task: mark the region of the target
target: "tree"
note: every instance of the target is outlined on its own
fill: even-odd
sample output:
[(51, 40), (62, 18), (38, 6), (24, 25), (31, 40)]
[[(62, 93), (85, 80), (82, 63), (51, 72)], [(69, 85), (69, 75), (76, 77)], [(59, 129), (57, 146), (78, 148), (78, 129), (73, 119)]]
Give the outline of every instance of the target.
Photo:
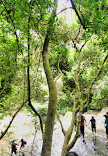
[[(3, 38), (2, 36), (3, 44), (2, 48), (4, 45), (3, 54), (6, 49), (5, 45), (7, 46), (4, 36), (6, 35), (7, 38), (8, 34), (13, 37), (14, 36), (15, 40), (14, 38), (15, 50), (13, 47), (13, 49), (15, 52), (15, 56), (14, 61), (15, 59), (15, 65), (16, 69), (20, 69), (16, 71), (18, 72), (22, 70), (23, 70), (20, 65), (19, 57), (20, 59), (24, 59), (24, 67), (25, 69), (25, 64), (27, 64), (28, 81), (28, 97), (29, 105), (32, 109), (39, 117), (41, 125), (41, 129), (43, 133), (42, 122), (41, 118), (39, 114), (35, 109), (31, 103), (31, 99), (30, 94), (31, 94), (30, 85), (30, 73), (29, 75), (30, 67), (30, 59), (31, 54), (30, 43), (31, 39), (30, 41), (31, 32), (29, 31), (35, 31), (35, 32), (40, 34), (40, 36), (43, 32), (39, 26), (39, 22), (44, 21), (47, 16), (49, 15), (48, 11), (46, 15), (46, 10), (50, 8), (52, 4), (50, 1), (46, 1), (41, 2), (31, 1), (30, 2), (26, 1), (11, 1), (11, 3), (10, 4), (10, 0), (8, 1), (2, 0), (0, 6), (1, 4), (1, 10), (0, 8), (1, 16), (2, 30)], [(1, 67), (3, 73), (1, 78), (0, 79), (2, 83), (2, 81), (4, 72), (3, 72), (4, 68), (6, 71), (7, 66), (3, 67), (5, 68)], [(5, 85), (1, 83), (1, 94), (4, 91)], [(9, 51), (8, 49), (10, 60), (13, 61), (13, 58), (11, 58), (11, 45)], [(15, 72), (13, 72), (13, 78), (15, 82)], [(6, 27), (4, 29), (4, 26), (7, 26), (8, 28), (8, 32), (6, 31)], [(26, 54), (28, 51), (28, 57), (26, 57)], [(39, 4), (42, 7), (40, 8), (39, 9)], [(26, 94), (24, 88), (24, 95)], [(9, 81), (11, 76), (9, 75)], [(24, 98), (27, 97), (27, 96), (24, 96)], [(25, 56), (24, 58), (23, 58), (24, 54)], [(12, 67), (14, 67), (13, 65), (12, 63)], [(9, 71), (11, 68), (10, 66)], [(7, 63), (9, 61), (8, 59)], [(2, 96), (1, 99), (3, 99)], [(7, 60), (7, 55), (6, 58)], [(34, 19), (35, 17), (35, 21)]]
[[(86, 36), (86, 32), (82, 33), (83, 31), (83, 29), (80, 33), (80, 30), (73, 39), (73, 37), (70, 37), (73, 43), (73, 46), (75, 50), (73, 61), (73, 65), (71, 73), (68, 72), (67, 71), (67, 75), (70, 74), (71, 74), (74, 82), (74, 84), (73, 88), (66, 86), (66, 88), (65, 92), (68, 92), (70, 95), (71, 100), (73, 101), (72, 118), (71, 123), (67, 131), (65, 131), (59, 117), (58, 113), (57, 112), (58, 119), (60, 122), (63, 134), (64, 134), (64, 142), (61, 155), (64, 156), (66, 155), (67, 151), (71, 149), (74, 145), (79, 136), (79, 129), (81, 117), (81, 115), (83, 112), (84, 104), (85, 106), (88, 102), (90, 97), (91, 91), (92, 88), (96, 81), (101, 78), (100, 75), (102, 71), (106, 64), (106, 61), (108, 57), (107, 51), (106, 50), (103, 54), (103, 49), (98, 51), (96, 47), (95, 49), (96, 44), (95, 46), (93, 39), (89, 40), (91, 39), (87, 36), (89, 35)], [(69, 143), (73, 130), (75, 122), (76, 115), (79, 111), (79, 115), (77, 129), (76, 133), (71, 143)], [(88, 43), (89, 41), (88, 46), (87, 48), (87, 41)], [(84, 49), (85, 44), (86, 46)], [(95, 57), (95, 61), (94, 59)]]
[[(43, 140), (43, 143), (42, 154), (40, 155), (45, 156), (49, 156), (51, 155), (51, 151), (52, 139), (54, 123), (57, 106), (57, 93), (56, 84), (55, 86), (53, 75), (50, 68), (48, 54), (49, 37), (50, 36), (52, 32), (52, 28), (53, 24), (54, 21), (52, 21), (49, 25), (47, 31), (46, 37), (45, 37), (43, 49), (42, 53), (43, 59), (43, 64), (47, 80), (49, 91), (49, 99), (48, 110), (47, 117), (45, 125), (45, 132)], [(51, 17), (55, 15), (57, 7), (57, 0), (55, 0), (54, 3), (54, 11), (53, 9)]]
[[(36, 1), (34, 0), (29, 1), (27, 0), (18, 1), (10, 0), (1, 0), (0, 6), (2, 31), (0, 33), (2, 34), (1, 45), (1, 53), (4, 57), (0, 57), (1, 65), (1, 78), (0, 76), (1, 86), (0, 90), (1, 92), (1, 103), (0, 108), (4, 107), (4, 100), (6, 103), (6, 98), (3, 98), (9, 93), (13, 95), (11, 91), (12, 85), (16, 85), (16, 78), (21, 79), (19, 80), (21, 91), (19, 88), (20, 96), (17, 98), (21, 100), (17, 105), (14, 101), (12, 109), (18, 107), (18, 109), (12, 118), (6, 130), (0, 138), (2, 138), (7, 131), (11, 124), (13, 120), (17, 114), (23, 106), (18, 106), (22, 100), (24, 105), (28, 100), (28, 105), (39, 118), (42, 132), (43, 134), (43, 127), (42, 120), (40, 115), (32, 104), (32, 100), (35, 96), (32, 96), (34, 92), (31, 84), (34, 83), (35, 76), (31, 73), (39, 71), (34, 69), (34, 60), (38, 70), (39, 64), (36, 56), (40, 55), (42, 51), (43, 65), (46, 76), (49, 92), (49, 99), (47, 117), (45, 125), (45, 131), (43, 137), (43, 144), (41, 156), (51, 156), (51, 148), (53, 131), (55, 116), (56, 113), (62, 127), (62, 131), (65, 137), (63, 146), (62, 151), (62, 156), (65, 156), (68, 150), (73, 147), (76, 141), (79, 136), (79, 130), (81, 114), (83, 111), (83, 107), (89, 103), (92, 88), (94, 84), (97, 80), (101, 78), (102, 69), (105, 68), (108, 55), (107, 54), (107, 34), (106, 30), (107, 22), (106, 13), (107, 9), (106, 2), (100, 1), (79, 1), (71, 1), (72, 6), (78, 18), (77, 25), (72, 24), (74, 25), (68, 28), (65, 24), (62, 30), (59, 29), (57, 21), (55, 19), (56, 16), (57, 2), (56, 0), (53, 2), (49, 0)], [(71, 86), (70, 85), (70, 80), (68, 85), (64, 87), (65, 92), (71, 100), (73, 108), (72, 119), (70, 126), (67, 131), (65, 131), (61, 122), (59, 116), (57, 112), (57, 91), (54, 79), (60, 72), (66, 78), (70, 73), (72, 77)], [(70, 144), (69, 143), (73, 129), (77, 112), (79, 112), (79, 117), (76, 135)], [(69, 63), (69, 54), (70, 50), (72, 55), (72, 59)], [(72, 51), (68, 48), (72, 41)], [(7, 103), (6, 110), (10, 105), (10, 103)], [(95, 48), (98, 44), (99, 52)], [(95, 42), (95, 40), (99, 40), (99, 42)], [(22, 83), (21, 78), (24, 78)], [(87, 42), (89, 42), (89, 47)], [(27, 76), (26, 73), (26, 69), (27, 71)], [(42, 70), (42, 66), (40, 69)], [(95, 57), (96, 61), (94, 59)]]

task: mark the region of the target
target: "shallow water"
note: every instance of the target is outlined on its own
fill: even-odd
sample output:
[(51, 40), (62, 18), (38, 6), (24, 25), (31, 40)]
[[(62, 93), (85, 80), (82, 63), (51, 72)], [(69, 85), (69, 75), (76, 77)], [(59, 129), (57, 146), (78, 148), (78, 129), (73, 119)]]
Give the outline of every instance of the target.
[(80, 156), (108, 156), (108, 145), (106, 141), (106, 136), (104, 135), (103, 137), (103, 134), (97, 134), (96, 136), (92, 136), (92, 135), (91, 131), (87, 128), (85, 130), (85, 139), (86, 143), (83, 143), (82, 141), (82, 137), (79, 138), (76, 143), (72, 150), (69, 151), (74, 151)]
[[(70, 151), (74, 151), (80, 156), (108, 156), (108, 144), (107, 146), (105, 131), (103, 113), (102, 113), (97, 116), (94, 117), (96, 117), (97, 125), (97, 133), (96, 137), (93, 137), (92, 134), (90, 127), (90, 125), (86, 127), (85, 128), (85, 136), (86, 144), (82, 142), (82, 137), (79, 137), (75, 145)], [(30, 120), (29, 122), (28, 120), (30, 129), (28, 132), (28, 129), (22, 125), (23, 130), (21, 131), (21, 129), (20, 127), (20, 131), (19, 130), (17, 126), (16, 129), (18, 129), (14, 131), (14, 137), (17, 132), (18, 131), (18, 135), (15, 136), (19, 136), (18, 140), (20, 140), (20, 138), (25, 136), (27, 143), (26, 147), (24, 149), (25, 156), (31, 156), (31, 151), (32, 151), (32, 156), (39, 156), (41, 155), (42, 143), (42, 136), (40, 131), (37, 131), (34, 145), (32, 146), (32, 145), (34, 138), (34, 125), (30, 124)], [(64, 139), (63, 133), (62, 133), (60, 125), (57, 119), (54, 128), (53, 140), (52, 145), (52, 151), (51, 156), (60, 156)], [(72, 114), (68, 112), (65, 116), (66, 117), (61, 117), (65, 130), (66, 130), (70, 123)], [(7, 148), (7, 154), (5, 150), (0, 156), (8, 156), (10, 155), (10, 145), (9, 148), (6, 144)], [(87, 122), (88, 123), (92, 115), (93, 114), (85, 114), (85, 115)], [(25, 134), (21, 133), (23, 135), (21, 136), (20, 135), (19, 131), (20, 132), (24, 132), (22, 131), (25, 129), (24, 133)], [(17, 156), (22, 156), (20, 151), (20, 153), (17, 154)], [(72, 137), (72, 139), (75, 133), (75, 131), (74, 130)], [(13, 127), (13, 131), (15, 128), (15, 127)], [(9, 146), (9, 142), (7, 142), (8, 144)], [(21, 115), (23, 114), (18, 114)], [(32, 148), (33, 148), (33, 152), (32, 149)], [(4, 149), (6, 150), (6, 148)], [(15, 122), (16, 124), (16, 121)], [(4, 139), (5, 141), (5, 138)]]

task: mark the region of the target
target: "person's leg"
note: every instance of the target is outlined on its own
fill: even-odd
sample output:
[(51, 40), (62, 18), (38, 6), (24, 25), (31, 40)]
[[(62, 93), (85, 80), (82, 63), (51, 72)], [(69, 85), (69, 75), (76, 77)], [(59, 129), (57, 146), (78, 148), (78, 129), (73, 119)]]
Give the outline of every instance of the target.
[(108, 128), (106, 126), (106, 131), (107, 141), (108, 143)]
[(15, 156), (17, 153), (17, 149), (14, 150)]
[(11, 149), (11, 156), (13, 155), (13, 149)]
[(82, 126), (80, 126), (80, 137), (82, 134)]
[(96, 125), (94, 129), (95, 131), (95, 136), (96, 134)]
[(94, 135), (93, 126), (91, 126), (92, 130), (92, 135)]
[(84, 136), (84, 126), (82, 126), (82, 130), (83, 142), (85, 141)]

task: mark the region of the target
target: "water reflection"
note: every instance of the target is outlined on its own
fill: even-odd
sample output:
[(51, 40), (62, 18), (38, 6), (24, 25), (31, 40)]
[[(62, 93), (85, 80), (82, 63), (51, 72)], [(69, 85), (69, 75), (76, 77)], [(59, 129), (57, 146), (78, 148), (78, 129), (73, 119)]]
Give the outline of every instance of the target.
[(93, 147), (94, 151), (98, 150), (97, 149), (96, 147), (97, 143), (96, 136), (93, 136), (92, 141), (94, 146)]
[(104, 134), (97, 134), (96, 136), (92, 136), (92, 132), (87, 129), (86, 130), (85, 136), (86, 144), (84, 143), (83, 142), (81, 137), (78, 139), (75, 145), (72, 149), (71, 151), (73, 151), (77, 152), (79, 156), (108, 156), (108, 143), (106, 141), (106, 137), (102, 135)]

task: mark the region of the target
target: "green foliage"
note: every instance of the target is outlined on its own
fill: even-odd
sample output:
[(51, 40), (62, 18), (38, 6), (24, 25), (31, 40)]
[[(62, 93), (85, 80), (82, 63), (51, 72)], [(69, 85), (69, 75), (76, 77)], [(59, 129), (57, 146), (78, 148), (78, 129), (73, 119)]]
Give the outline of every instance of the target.
[(31, 95), (32, 99), (37, 101), (41, 103), (42, 101), (42, 103), (45, 102), (46, 102), (46, 96), (48, 93), (47, 94), (48, 91), (43, 88), (42, 89), (42, 85), (41, 87), (42, 83), (39, 83), (35, 85), (34, 90), (36, 90), (31, 92), (32, 94)]
[(56, 22), (54, 26), (54, 30), (51, 36), (50, 35), (51, 43), (49, 47), (49, 58), (52, 71), (53, 69), (54, 75), (54, 76), (58, 76), (57, 75), (60, 71), (63, 72), (70, 71), (71, 69), (71, 64), (72, 64), (70, 60), (70, 54), (69, 47), (68, 45), (70, 40), (69, 37), (69, 28), (66, 24), (61, 21), (61, 18), (60, 20), (56, 20)]
[(68, 94), (64, 97), (64, 96), (60, 98), (57, 105), (57, 109), (60, 113), (64, 115), (67, 111), (72, 111), (73, 102), (70, 98)]
[(73, 91), (73, 88), (74, 90), (76, 86), (75, 83), (74, 79), (72, 75), (67, 75), (69, 74), (65, 75), (63, 78), (63, 80), (64, 92), (66, 88), (67, 89), (71, 92)]
[(70, 71), (71, 67), (71, 65), (69, 59), (69, 51), (66, 47), (65, 45), (61, 45), (57, 46), (59, 45), (55, 46), (53, 44), (53, 47), (51, 49), (52, 53), (51, 54), (50, 63), (53, 70), (56, 71), (58, 68), (58, 73), (60, 69), (60, 71)]
[[(31, 61), (30, 64), (31, 97), (32, 101), (37, 101), (43, 104), (48, 100), (48, 89), (44, 88), (47, 85), (45, 77), (42, 78), (43, 73), (41, 57), (41, 53), (44, 39), (48, 26), (48, 22), (52, 22), (52, 20), (56, 20), (54, 24), (51, 28), (53, 34), (49, 35), (50, 42), (49, 47), (49, 57), (51, 68), (53, 72), (54, 77), (58, 76), (58, 73), (62, 73), (63, 79), (63, 89), (65, 95), (66, 93), (66, 98), (61, 98), (58, 103), (58, 110), (64, 112), (68, 109), (71, 109), (73, 104), (66, 92), (66, 89), (72, 92), (76, 88), (75, 79), (75, 74), (80, 73), (80, 75), (78, 79), (81, 91), (83, 92), (82, 99), (83, 100), (88, 87), (92, 81), (95, 75), (98, 71), (102, 63), (104, 57), (107, 53), (108, 45), (108, 38), (107, 40), (108, 33), (107, 2), (108, 1), (98, 0), (84, 0), (86, 1), (76, 0), (75, 3), (76, 7), (87, 29), (85, 30), (80, 26), (80, 22), (78, 21), (70, 26), (68, 26), (63, 18), (57, 18), (53, 19), (53, 15), (49, 20), (54, 3), (50, 0), (40, 0), (36, 1), (20, 0), (2, 0), (0, 4), (0, 10), (1, 14), (0, 23), (0, 66), (0, 118), (9, 114), (9, 115), (21, 105), (23, 100), (25, 100), (27, 96), (27, 78), (26, 71), (28, 63), (27, 57), (28, 47), (28, 26), (30, 27), (30, 57)], [(95, 109), (99, 109), (107, 105), (108, 101), (107, 93), (108, 89), (105, 85), (101, 90), (99, 88), (95, 95), (96, 88), (94, 89), (93, 96), (90, 97), (90, 100), (87, 104), (89, 108)], [(97, 79), (102, 79), (107, 73), (108, 63), (106, 62), (100, 77)], [(89, 40), (85, 47), (84, 46), (81, 52), (80, 51), (81, 45), (86, 41), (84, 40)], [(42, 116), (46, 115), (46, 110), (39, 110)], [(73, 39), (78, 48), (76, 51), (75, 45), (72, 42)], [(77, 68), (80, 61), (80, 66), (77, 71)], [(28, 19), (30, 16), (30, 21), (28, 25), (28, 23)]]
[(108, 85), (106, 85), (101, 88), (97, 90), (99, 91), (95, 93), (92, 98), (92, 102), (90, 103), (90, 107), (91, 109), (100, 110), (104, 107), (108, 107)]

